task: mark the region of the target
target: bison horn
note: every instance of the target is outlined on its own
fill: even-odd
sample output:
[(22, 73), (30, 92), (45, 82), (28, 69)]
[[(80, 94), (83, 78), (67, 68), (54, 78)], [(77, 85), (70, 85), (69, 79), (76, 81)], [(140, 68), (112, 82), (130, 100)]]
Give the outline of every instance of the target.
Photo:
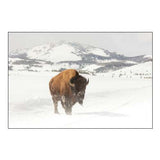
[(71, 87), (75, 87), (75, 84), (70, 82), (69, 80), (69, 84)]
[(86, 83), (87, 86), (89, 82), (89, 78)]

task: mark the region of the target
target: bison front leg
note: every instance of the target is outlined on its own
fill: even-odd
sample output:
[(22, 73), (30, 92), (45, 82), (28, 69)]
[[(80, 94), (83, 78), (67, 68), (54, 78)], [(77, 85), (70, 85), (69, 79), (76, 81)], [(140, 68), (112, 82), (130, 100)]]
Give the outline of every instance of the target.
[(70, 103), (69, 99), (63, 96), (61, 102), (62, 105), (64, 109), (66, 114), (69, 115), (73, 114), (72, 113), (72, 107)]
[(66, 104), (65, 113), (68, 115), (72, 115), (72, 106), (69, 99), (66, 100)]
[(52, 98), (54, 106), (54, 112), (55, 114), (59, 114), (58, 109), (58, 102), (53, 96)]

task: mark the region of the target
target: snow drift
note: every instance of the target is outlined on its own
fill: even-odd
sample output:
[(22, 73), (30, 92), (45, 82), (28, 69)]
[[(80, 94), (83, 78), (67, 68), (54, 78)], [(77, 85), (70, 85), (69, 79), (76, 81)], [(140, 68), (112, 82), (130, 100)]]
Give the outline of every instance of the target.
[(112, 78), (109, 74), (93, 76), (89, 75), (83, 75), (88, 78), (89, 78), (90, 82), (86, 90), (86, 94), (83, 107), (78, 104), (73, 106), (73, 115), (69, 116), (65, 115), (64, 111), (59, 103), (59, 109), (60, 115), (54, 115), (53, 105), (49, 91), (48, 87), (48, 83), (52, 76), (56, 75), (58, 73), (44, 72), (10, 72), (9, 79), (9, 127), (12, 128), (152, 128), (152, 79), (136, 79)]

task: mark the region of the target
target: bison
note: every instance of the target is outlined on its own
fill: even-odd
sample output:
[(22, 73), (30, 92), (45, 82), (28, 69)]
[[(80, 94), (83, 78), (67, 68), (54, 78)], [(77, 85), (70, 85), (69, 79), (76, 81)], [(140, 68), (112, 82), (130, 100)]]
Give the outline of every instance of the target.
[(61, 101), (62, 106), (64, 109), (66, 114), (72, 114), (72, 109), (73, 105), (77, 102), (82, 105), (84, 99), (86, 87), (89, 82), (89, 78), (88, 80), (79, 74), (76, 70), (72, 69), (68, 69), (63, 71), (56, 76), (51, 79), (49, 83), (49, 87), (50, 93), (51, 94), (54, 106), (54, 111), (57, 115), (59, 113), (57, 108), (58, 106), (58, 101)]

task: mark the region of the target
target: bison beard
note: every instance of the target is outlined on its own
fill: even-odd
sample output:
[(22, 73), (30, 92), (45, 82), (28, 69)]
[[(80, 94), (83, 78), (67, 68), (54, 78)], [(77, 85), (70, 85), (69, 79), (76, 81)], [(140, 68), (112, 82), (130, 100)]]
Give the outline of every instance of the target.
[(52, 98), (54, 105), (54, 112), (57, 113), (58, 113), (58, 101), (61, 101), (62, 106), (64, 109), (66, 114), (72, 114), (72, 109), (73, 105), (77, 102), (81, 104), (82, 106), (84, 98), (86, 86), (89, 82), (89, 79), (88, 81), (75, 70), (73, 69), (69, 69), (63, 71), (56, 76), (51, 79), (49, 83), (49, 87)]

